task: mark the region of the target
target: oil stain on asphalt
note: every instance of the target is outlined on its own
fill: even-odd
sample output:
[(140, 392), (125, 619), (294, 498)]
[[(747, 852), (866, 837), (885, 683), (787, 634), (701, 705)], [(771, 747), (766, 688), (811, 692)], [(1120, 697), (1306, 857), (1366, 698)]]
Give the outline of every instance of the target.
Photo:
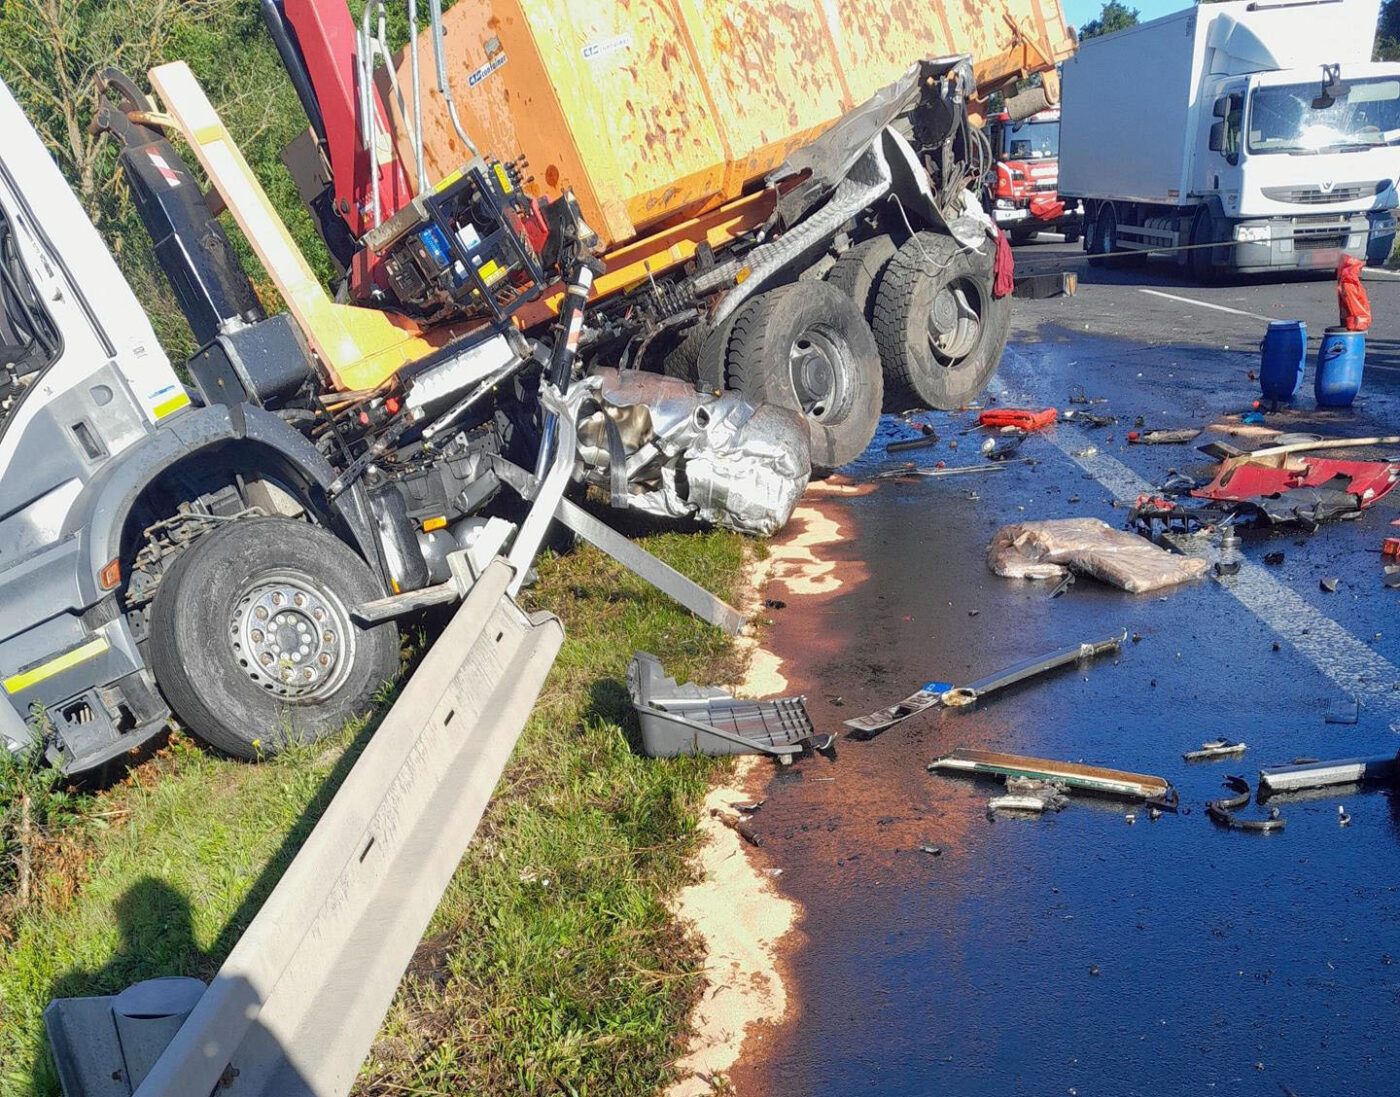
[[(967, 710), (932, 710), (865, 742), (840, 740), (836, 759), (809, 758), (770, 779), (761, 816), (764, 864), (784, 869), (778, 885), (802, 906), (799, 943), (785, 959), (789, 1012), (757, 1057), (731, 1074), (738, 1092), (911, 1095), (1297, 1093), (1304, 1096), (1397, 1092), (1394, 1023), (1400, 1006), (1400, 920), (1400, 795), (1386, 788), (1343, 788), (1280, 803), (1287, 830), (1263, 835), (1217, 829), (1205, 818), (1204, 802), (1227, 795), (1222, 778), (1297, 758), (1393, 754), (1400, 684), (1375, 679), (1400, 658), (1397, 594), (1384, 588), (1378, 548), (1396, 506), (1386, 499), (1358, 522), (1326, 526), (1316, 533), (1243, 533), (1244, 576), (1262, 572), (1266, 554), (1285, 552), (1260, 591), (1233, 592), (1211, 578), (1160, 595), (1130, 596), (1085, 579), (1054, 600), (1044, 584), (993, 578), (984, 559), (993, 532), (1011, 521), (1084, 515), (1123, 525), (1113, 496), (1175, 470), (1203, 476), (1211, 464), (1191, 446), (1130, 447), (1123, 436), (1137, 414), (1159, 427), (1205, 426), (1250, 397), (1238, 354), (1135, 344), (1050, 330), (1011, 349), (998, 378), (1009, 402), (1063, 408), (1071, 384), (1085, 384), (1125, 421), (1083, 433), (1114, 465), (1083, 465), (1069, 454), (1085, 447), (1032, 436), (1021, 451), (1041, 460), (991, 476), (886, 482), (869, 495), (826, 493), (815, 503), (849, 532), (823, 552), (850, 581), (829, 599), (794, 599), (775, 618), (769, 643), (821, 729), (896, 702), (930, 679), (964, 683), (1033, 653), (1129, 630), (1122, 656), (1027, 683)], [(1000, 785), (927, 773), (925, 763), (961, 745), (1156, 773), (1180, 789), (1183, 814), (1155, 819), (1133, 804), (1078, 796), (1058, 815), (988, 818), (985, 803)], [(1357, 411), (1322, 424), (1326, 434), (1373, 434), (1400, 409), (1394, 379), (1374, 385)], [(854, 472), (857, 479), (897, 463), (882, 447), (909, 429), (890, 418)], [(1243, 757), (1192, 764), (1181, 753), (1217, 737), (1249, 742)], [(919, 454), (920, 463), (977, 461), (976, 434), (954, 451), (943, 443)], [(1363, 702), (1354, 726), (1326, 722), (1350, 684)], [(941, 436), (956, 439), (973, 416), (928, 415)], [(1336, 595), (1318, 589), (1321, 575), (1342, 577)], [(1310, 429), (1302, 414), (1283, 429)]]

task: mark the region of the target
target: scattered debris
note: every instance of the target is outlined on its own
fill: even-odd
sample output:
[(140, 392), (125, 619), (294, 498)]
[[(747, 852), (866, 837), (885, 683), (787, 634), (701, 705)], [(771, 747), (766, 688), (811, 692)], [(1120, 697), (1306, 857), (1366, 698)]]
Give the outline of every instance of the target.
[(1336, 725), (1354, 725), (1358, 723), (1360, 703), (1353, 699), (1346, 700), (1335, 700), (1330, 703), (1324, 717), (1325, 723)]
[(1386, 565), (1383, 571), (1383, 582), (1386, 587), (1392, 589), (1400, 588), (1400, 565)]
[(924, 844), (919, 847), (919, 852), (936, 857), (941, 855), (943, 851), (941, 847), (927, 844)]
[(1316, 450), (1392, 445), (1400, 444), (1400, 435), (1374, 436), (1348, 439), (1344, 438), (1325, 439), (1314, 435), (1299, 437), (1288, 435), (1280, 435), (1273, 445), (1255, 450), (1247, 455), (1250, 459), (1256, 459)]
[(1209, 760), (1219, 758), (1234, 756), (1244, 753), (1248, 744), (1222, 739), (1203, 742), (1201, 749), (1183, 753), (1183, 759), (1189, 762)]
[(1073, 453), (1073, 457), (1086, 458), (1096, 456), (1099, 452), (1098, 446), (1093, 445), (1089, 445)]
[(784, 600), (775, 598), (766, 598), (763, 604), (765, 608), (776, 610), (781, 610), (786, 608), (787, 604)]
[(1350, 825), (1351, 819), (1350, 815), (1345, 810), (1344, 805), (1338, 805), (1338, 824), (1343, 827)]
[(1201, 429), (1188, 428), (1186, 429), (1154, 429), (1138, 431), (1130, 431), (1127, 435), (1128, 441), (1133, 444), (1153, 445), (1158, 444), (1182, 444), (1192, 441), (1202, 433)]
[(968, 474), (972, 474), (1004, 470), (1012, 464), (1024, 463), (1035, 464), (1038, 458), (1027, 457), (1006, 459), (976, 465), (945, 467), (935, 466), (931, 467), (923, 466), (912, 469), (912, 475), (929, 478)]
[(1009, 776), (1005, 779), (1007, 794), (990, 799), (987, 806), (988, 813), (1001, 810), (1035, 812), (1039, 813), (1049, 810), (1058, 812), (1068, 805), (1067, 787), (1063, 782), (1049, 781), (1025, 777)]
[(981, 453), (988, 461), (1003, 461), (1014, 456), (1027, 436), (1023, 431), (1012, 431), (986, 439), (981, 445)]
[(1030, 778), (1063, 785), (1072, 789), (1147, 801), (1161, 808), (1175, 812), (1179, 803), (1176, 791), (1166, 780), (1159, 777), (1073, 763), (961, 747), (929, 764), (929, 771)]
[(751, 815), (757, 813), (763, 806), (766, 802), (765, 798), (752, 803), (742, 804), (731, 804), (730, 807), (734, 810), (745, 815)]
[(643, 752), (650, 757), (672, 757), (688, 754), (722, 755), (748, 753), (767, 753), (778, 757), (785, 765), (808, 744), (814, 750), (828, 749), (834, 736), (816, 734), (801, 696), (761, 701), (738, 699), (721, 689), (687, 684), (682, 686), (665, 676), (659, 659), (647, 652), (636, 652), (626, 673), (630, 696), (639, 718)]
[(867, 737), (939, 704), (949, 707), (961, 707), (969, 705), (995, 691), (1063, 666), (1088, 660), (1104, 654), (1120, 652), (1126, 634), (1098, 642), (1085, 642), (1045, 655), (1028, 658), (977, 680), (968, 685), (954, 688), (951, 683), (937, 681), (929, 682), (897, 704), (864, 716), (845, 721), (845, 725)]
[(1354, 758), (1331, 761), (1295, 760), (1293, 764), (1261, 768), (1259, 778), (1261, 795), (1295, 791), (1370, 781), (1393, 781), (1400, 772), (1396, 754), (1370, 758)]
[(1206, 813), (1216, 823), (1226, 828), (1262, 833), (1273, 832), (1284, 828), (1286, 820), (1281, 817), (1277, 808), (1271, 809), (1267, 819), (1242, 819), (1233, 813), (1249, 805), (1252, 792), (1247, 781), (1242, 777), (1232, 775), (1225, 778), (1222, 784), (1237, 795), (1207, 802)]
[(762, 839), (745, 821), (726, 814), (716, 809), (711, 809), (710, 814), (725, 826), (734, 831), (743, 839), (754, 847), (762, 847)]
[(886, 444), (886, 452), (899, 452), (927, 447), (932, 445), (939, 441), (939, 437), (932, 426), (921, 424), (910, 424), (915, 426), (922, 432), (922, 436), (911, 439), (900, 440)]
[(1075, 518), (1013, 524), (1002, 528), (993, 538), (988, 551), (988, 565), (994, 573), (1007, 578), (1058, 579), (1070, 568), (1134, 593), (1154, 591), (1199, 577), (1211, 566), (1204, 559), (1176, 556), (1134, 533), (1117, 530), (1096, 518)]
[(1074, 584), (1076, 580), (1076, 574), (1072, 571), (1066, 571), (1065, 575), (1053, 586), (1048, 596), (1053, 599), (1059, 597), (1068, 591)]
[(1117, 417), (1112, 415), (1098, 414), (1071, 409), (1065, 412), (1064, 417), (1067, 421), (1071, 420), (1077, 424), (1081, 423), (1092, 428), (1096, 428), (1111, 425), (1117, 423)]
[(1334, 577), (1327, 577), (1320, 580), (1319, 585), (1321, 590), (1328, 593), (1335, 593), (1339, 585), (1339, 580)]
[(1072, 404), (1097, 405), (1107, 403), (1107, 398), (1090, 398), (1081, 384), (1071, 384), (1069, 391), (1068, 402)]
[(1228, 576), (1237, 574), (1242, 566), (1242, 562), (1239, 552), (1239, 539), (1232, 526), (1227, 526), (1223, 532), (1220, 544), (1220, 554), (1214, 565), (1215, 571), (1218, 576)]
[(1265, 554), (1262, 561), (1267, 565), (1276, 566), (1283, 564), (1285, 559), (1285, 553), (1282, 551), (1272, 551)]

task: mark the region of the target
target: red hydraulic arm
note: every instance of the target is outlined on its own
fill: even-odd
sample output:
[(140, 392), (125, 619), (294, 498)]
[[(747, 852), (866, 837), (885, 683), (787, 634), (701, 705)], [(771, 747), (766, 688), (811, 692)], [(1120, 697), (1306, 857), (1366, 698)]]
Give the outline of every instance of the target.
[(283, 0), (284, 16), (295, 32), (324, 122), (325, 136), (334, 186), (335, 208), (357, 239), (376, 226), (372, 214), (372, 172), (377, 172), (381, 223), (410, 201), (413, 194), (408, 177), (394, 150), (386, 112), (376, 87), (370, 88), (382, 138), (376, 164), (361, 140), (355, 24), (345, 0)]

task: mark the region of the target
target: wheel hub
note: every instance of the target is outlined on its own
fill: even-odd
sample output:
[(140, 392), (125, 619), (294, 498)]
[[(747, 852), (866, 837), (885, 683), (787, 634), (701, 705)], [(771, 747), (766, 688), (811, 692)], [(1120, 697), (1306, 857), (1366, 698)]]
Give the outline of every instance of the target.
[(930, 346), (936, 358), (944, 365), (955, 365), (975, 349), (982, 330), (981, 297), (976, 285), (962, 278), (940, 287), (929, 309), (927, 325)]
[(798, 403), (805, 415), (811, 418), (820, 419), (839, 404), (842, 387), (842, 350), (832, 337), (821, 331), (809, 330), (800, 334), (791, 347), (789, 355), (790, 380)]
[(251, 679), (270, 692), (305, 700), (335, 691), (352, 660), (353, 635), (345, 608), (309, 578), (282, 576), (258, 581), (241, 595), (229, 619), (229, 640), (235, 658)]

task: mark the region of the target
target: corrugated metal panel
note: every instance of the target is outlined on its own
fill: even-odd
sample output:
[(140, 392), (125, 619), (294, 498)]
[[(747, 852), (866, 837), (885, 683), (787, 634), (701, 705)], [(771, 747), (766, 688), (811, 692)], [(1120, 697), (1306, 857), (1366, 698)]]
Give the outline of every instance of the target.
[[(862, 103), (919, 58), (966, 52), (985, 59), (1008, 53), (1022, 36), (1044, 43), (1057, 58), (1073, 50), (1057, 0), (950, 0), (946, 4), (898, 0), (462, 0), (445, 15), (450, 79), (468, 131), (482, 150), (503, 158), (526, 154), (539, 190), (552, 195), (573, 186), (585, 215), (610, 245), (622, 244), (656, 223), (694, 216), (730, 199), (855, 105)], [(435, 93), (423, 100), (430, 177), (441, 178), (465, 158)], [(423, 72), (433, 72), (427, 35), (419, 45)], [(402, 60), (399, 78), (407, 83), (408, 64)]]

